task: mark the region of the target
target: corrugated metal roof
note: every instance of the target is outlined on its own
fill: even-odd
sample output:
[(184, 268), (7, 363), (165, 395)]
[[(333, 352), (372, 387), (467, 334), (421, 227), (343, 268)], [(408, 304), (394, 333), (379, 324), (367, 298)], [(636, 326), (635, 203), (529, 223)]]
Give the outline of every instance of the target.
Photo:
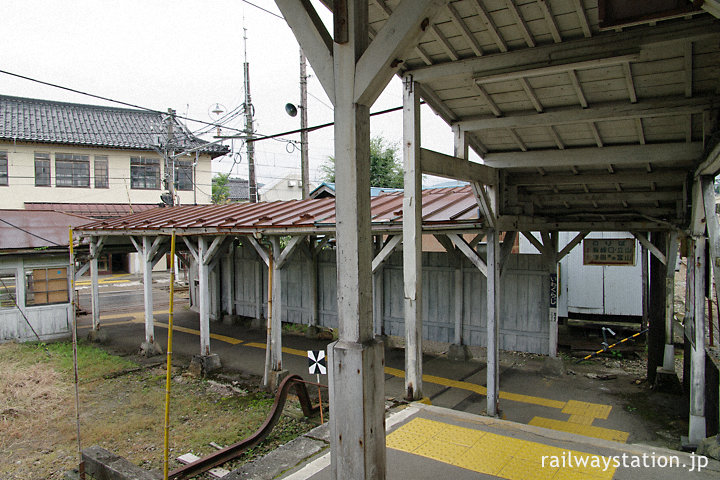
[[(166, 129), (162, 114), (149, 111), (60, 102), (36, 99), (0, 95), (0, 139), (33, 142), (66, 144), (142, 150), (153, 150), (154, 146), (166, 140)], [(191, 134), (182, 124), (175, 122), (174, 143), (178, 149), (189, 149), (208, 143)], [(211, 145), (200, 150), (214, 157), (224, 155), (229, 151), (227, 146)]]
[(69, 226), (76, 227), (90, 223), (91, 219), (59, 212), (43, 211), (11, 210), (0, 210), (0, 249), (7, 250), (47, 247), (67, 247), (69, 240)]
[[(110, 219), (84, 226), (82, 232), (162, 231), (173, 229), (193, 232), (232, 231), (245, 231), (262, 230), (270, 233), (274, 228), (283, 232), (294, 229), (315, 229), (323, 231), (333, 230), (336, 222), (334, 198), (219, 205), (161, 207), (117, 219)], [(442, 226), (455, 227), (482, 222), (474, 195), (469, 186), (464, 187), (429, 189), (423, 191), (423, 223), (427, 226)], [(373, 225), (377, 227), (388, 226), (397, 228), (402, 223), (402, 192), (380, 194), (371, 199), (371, 213)]]
[(109, 203), (105, 204), (89, 203), (59, 203), (37, 202), (24, 202), (25, 210), (42, 211), (54, 211), (77, 215), (94, 219), (104, 219), (121, 217), (155, 208), (159, 205), (157, 204), (127, 204)]

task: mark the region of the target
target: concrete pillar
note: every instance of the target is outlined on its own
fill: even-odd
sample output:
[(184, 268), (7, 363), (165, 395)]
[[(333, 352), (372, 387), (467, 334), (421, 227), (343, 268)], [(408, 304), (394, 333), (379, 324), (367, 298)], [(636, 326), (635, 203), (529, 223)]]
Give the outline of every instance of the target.
[(92, 320), (92, 331), (96, 332), (99, 328), (100, 313), (99, 292), (99, 283), (98, 260), (99, 251), (97, 239), (93, 239), (90, 244), (90, 261), (91, 283), (91, 298)]
[(209, 273), (209, 265), (205, 260), (208, 250), (208, 240), (201, 235), (198, 240), (198, 255), (199, 259), (198, 266), (198, 299), (200, 332), (200, 356), (206, 356), (210, 355), (210, 334), (209, 330), (210, 316), (210, 297), (211, 293)]
[(666, 296), (665, 305), (665, 341), (663, 361), (663, 369), (669, 371), (675, 371), (675, 361), (673, 335), (674, 307), (674, 293), (675, 267), (677, 259), (678, 247), (678, 233), (673, 231), (669, 235), (668, 247), (666, 254), (666, 275), (665, 292)]
[(337, 284), (339, 339), (329, 346), (330, 437), (331, 441), (331, 479), (385, 479), (386, 465), (384, 410), (384, 352), (382, 343), (373, 337), (372, 300), (372, 243), (370, 214), (369, 129), (369, 105), (357, 104), (354, 94), (356, 62), (365, 50), (369, 41), (367, 25), (368, 3), (364, 0), (348, 0), (347, 14), (337, 13), (336, 23), (339, 29), (347, 28), (347, 42), (334, 43), (335, 132), (337, 244)]
[(420, 113), (419, 98), (412, 77), (406, 77), (404, 81), (403, 110), (403, 149), (404, 171), (403, 220), (403, 268), (404, 290), (404, 317), (406, 342), (405, 349), (405, 395), (408, 400), (417, 400), (422, 398), (422, 238), (422, 171), (420, 163)]
[(694, 281), (694, 328), (692, 333), (694, 337), (689, 339), (692, 341), (691, 358), (690, 415), (688, 440), (690, 444), (696, 445), (706, 437), (705, 400), (705, 298), (706, 286), (705, 282), (706, 254), (706, 241), (704, 237), (694, 237), (695, 250), (693, 259), (695, 268)]
[[(648, 352), (647, 377), (650, 384), (654, 385), (656, 378), (656, 372), (658, 367), (662, 366), (665, 346), (666, 289), (667, 267), (653, 254), (650, 259), (650, 280), (649, 329), (647, 338)], [(651, 232), (651, 242), (662, 252), (666, 251), (668, 232)]]
[[(271, 370), (277, 372), (282, 371), (282, 294), (281, 267), (279, 260), (282, 252), (279, 236), (271, 236), (270, 239), (272, 244), (274, 261), (273, 266), (272, 291), (272, 315), (271, 338)], [(271, 381), (271, 384), (276, 384)]]
[(496, 230), (491, 229), (487, 231), (487, 355), (487, 415), (492, 416), (498, 416), (499, 389), (499, 349), (498, 340), (500, 296), (499, 285), (499, 247), (498, 234)]

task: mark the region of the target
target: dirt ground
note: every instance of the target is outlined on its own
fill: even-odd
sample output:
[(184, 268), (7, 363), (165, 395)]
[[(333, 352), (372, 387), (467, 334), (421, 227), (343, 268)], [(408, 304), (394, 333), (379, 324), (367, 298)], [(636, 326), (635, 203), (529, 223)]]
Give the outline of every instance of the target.
[[(74, 388), (70, 345), (66, 342), (46, 346), (7, 344), (0, 345), (0, 429), (4, 433), (0, 438), (0, 478), (6, 480), (59, 479), (78, 463)], [(115, 356), (93, 346), (82, 344), (79, 351), (81, 384), (80, 391), (80, 425), (82, 446), (99, 445), (147, 469), (162, 469), (165, 384), (165, 367), (156, 360), (149, 365), (141, 358)], [(211, 453), (214, 449), (210, 442), (225, 446), (249, 436), (262, 424), (273, 402), (273, 398), (257, 389), (257, 379), (225, 377), (224, 381), (195, 379), (179, 368), (173, 368), (170, 449), (170, 469), (180, 465), (174, 458), (189, 451), (200, 456)], [(315, 424), (300, 418), (297, 402), (289, 402), (284, 415), (271, 435), (260, 445), (236, 461), (236, 465), (267, 452), (312, 428)]]

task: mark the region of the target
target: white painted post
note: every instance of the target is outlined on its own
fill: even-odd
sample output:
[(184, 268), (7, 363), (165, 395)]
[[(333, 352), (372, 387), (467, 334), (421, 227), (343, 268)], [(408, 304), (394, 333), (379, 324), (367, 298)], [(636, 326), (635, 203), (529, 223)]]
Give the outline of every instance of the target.
[(694, 344), (691, 349), (691, 379), (689, 433), (688, 437), (689, 443), (696, 445), (706, 437), (705, 400), (705, 294), (706, 241), (704, 237), (694, 237), (695, 250), (694, 255), (695, 274), (694, 279)]
[(422, 238), (422, 172), (420, 162), (420, 116), (419, 97), (411, 76), (406, 76), (403, 81), (403, 149), (404, 171), (403, 220), (403, 267), (404, 289), (404, 314), (406, 343), (405, 348), (405, 395), (408, 400), (417, 400), (422, 398)]
[(208, 250), (208, 240), (203, 236), (198, 237), (198, 278), (199, 282), (198, 289), (200, 325), (200, 356), (210, 356), (210, 334), (209, 330), (210, 312), (210, 297), (211, 293), (209, 281), (209, 264), (205, 261)]
[(273, 263), (272, 292), (272, 312), (271, 343), (271, 371), (282, 371), (282, 295), (281, 266), (279, 260), (281, 256), (282, 250), (279, 237), (271, 235), (270, 240), (272, 245), (274, 261)]
[(145, 341), (148, 346), (154, 343), (154, 330), (153, 307), (152, 274), (153, 267), (151, 251), (152, 242), (152, 238), (148, 236), (142, 236), (142, 243), (143, 270), (144, 292), (145, 331)]
[(665, 328), (665, 342), (663, 362), (663, 369), (669, 371), (675, 371), (675, 361), (673, 335), (674, 307), (674, 295), (675, 265), (677, 260), (678, 246), (678, 232), (672, 231), (669, 235), (666, 257), (666, 264), (667, 270), (665, 291), (666, 295)]
[(234, 256), (234, 248), (232, 243), (222, 258), (222, 264), (223, 302), (223, 309), (228, 315), (232, 315), (235, 313), (233, 280), (234, 278), (233, 260)]
[(90, 244), (90, 261), (91, 283), (91, 297), (92, 319), (92, 330), (97, 331), (99, 327), (100, 314), (99, 289), (98, 254), (99, 256), (98, 241), (95, 237)]
[(331, 443), (331, 479), (381, 480), (385, 478), (386, 463), (384, 409), (384, 344), (373, 337), (372, 298), (372, 244), (370, 212), (369, 130), (369, 106), (356, 102), (354, 94), (356, 63), (366, 49), (369, 40), (367, 24), (368, 4), (367, 0), (348, 0), (346, 18), (336, 18), (336, 24), (347, 27), (347, 38), (333, 44), (335, 108), (336, 211), (338, 325), (339, 340), (329, 346), (330, 435)]
[(500, 298), (499, 285), (499, 244), (497, 231), (491, 228), (487, 233), (487, 353), (487, 414), (495, 417), (498, 413), (499, 389), (499, 349), (498, 338)]
[(454, 345), (463, 345), (464, 341), (463, 336), (463, 330), (464, 284), (463, 262), (459, 255), (457, 260), (459, 265), (455, 269), (454, 273), (455, 287), (455, 312)]

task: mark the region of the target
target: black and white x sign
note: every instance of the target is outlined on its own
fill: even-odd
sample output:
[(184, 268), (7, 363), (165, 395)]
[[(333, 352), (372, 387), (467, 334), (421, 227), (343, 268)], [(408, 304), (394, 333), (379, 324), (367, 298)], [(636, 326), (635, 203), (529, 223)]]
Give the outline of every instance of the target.
[(325, 351), (323, 350), (317, 351), (307, 350), (308, 355), (309, 373), (312, 374), (320, 374), (325, 375), (327, 371), (326, 362)]

